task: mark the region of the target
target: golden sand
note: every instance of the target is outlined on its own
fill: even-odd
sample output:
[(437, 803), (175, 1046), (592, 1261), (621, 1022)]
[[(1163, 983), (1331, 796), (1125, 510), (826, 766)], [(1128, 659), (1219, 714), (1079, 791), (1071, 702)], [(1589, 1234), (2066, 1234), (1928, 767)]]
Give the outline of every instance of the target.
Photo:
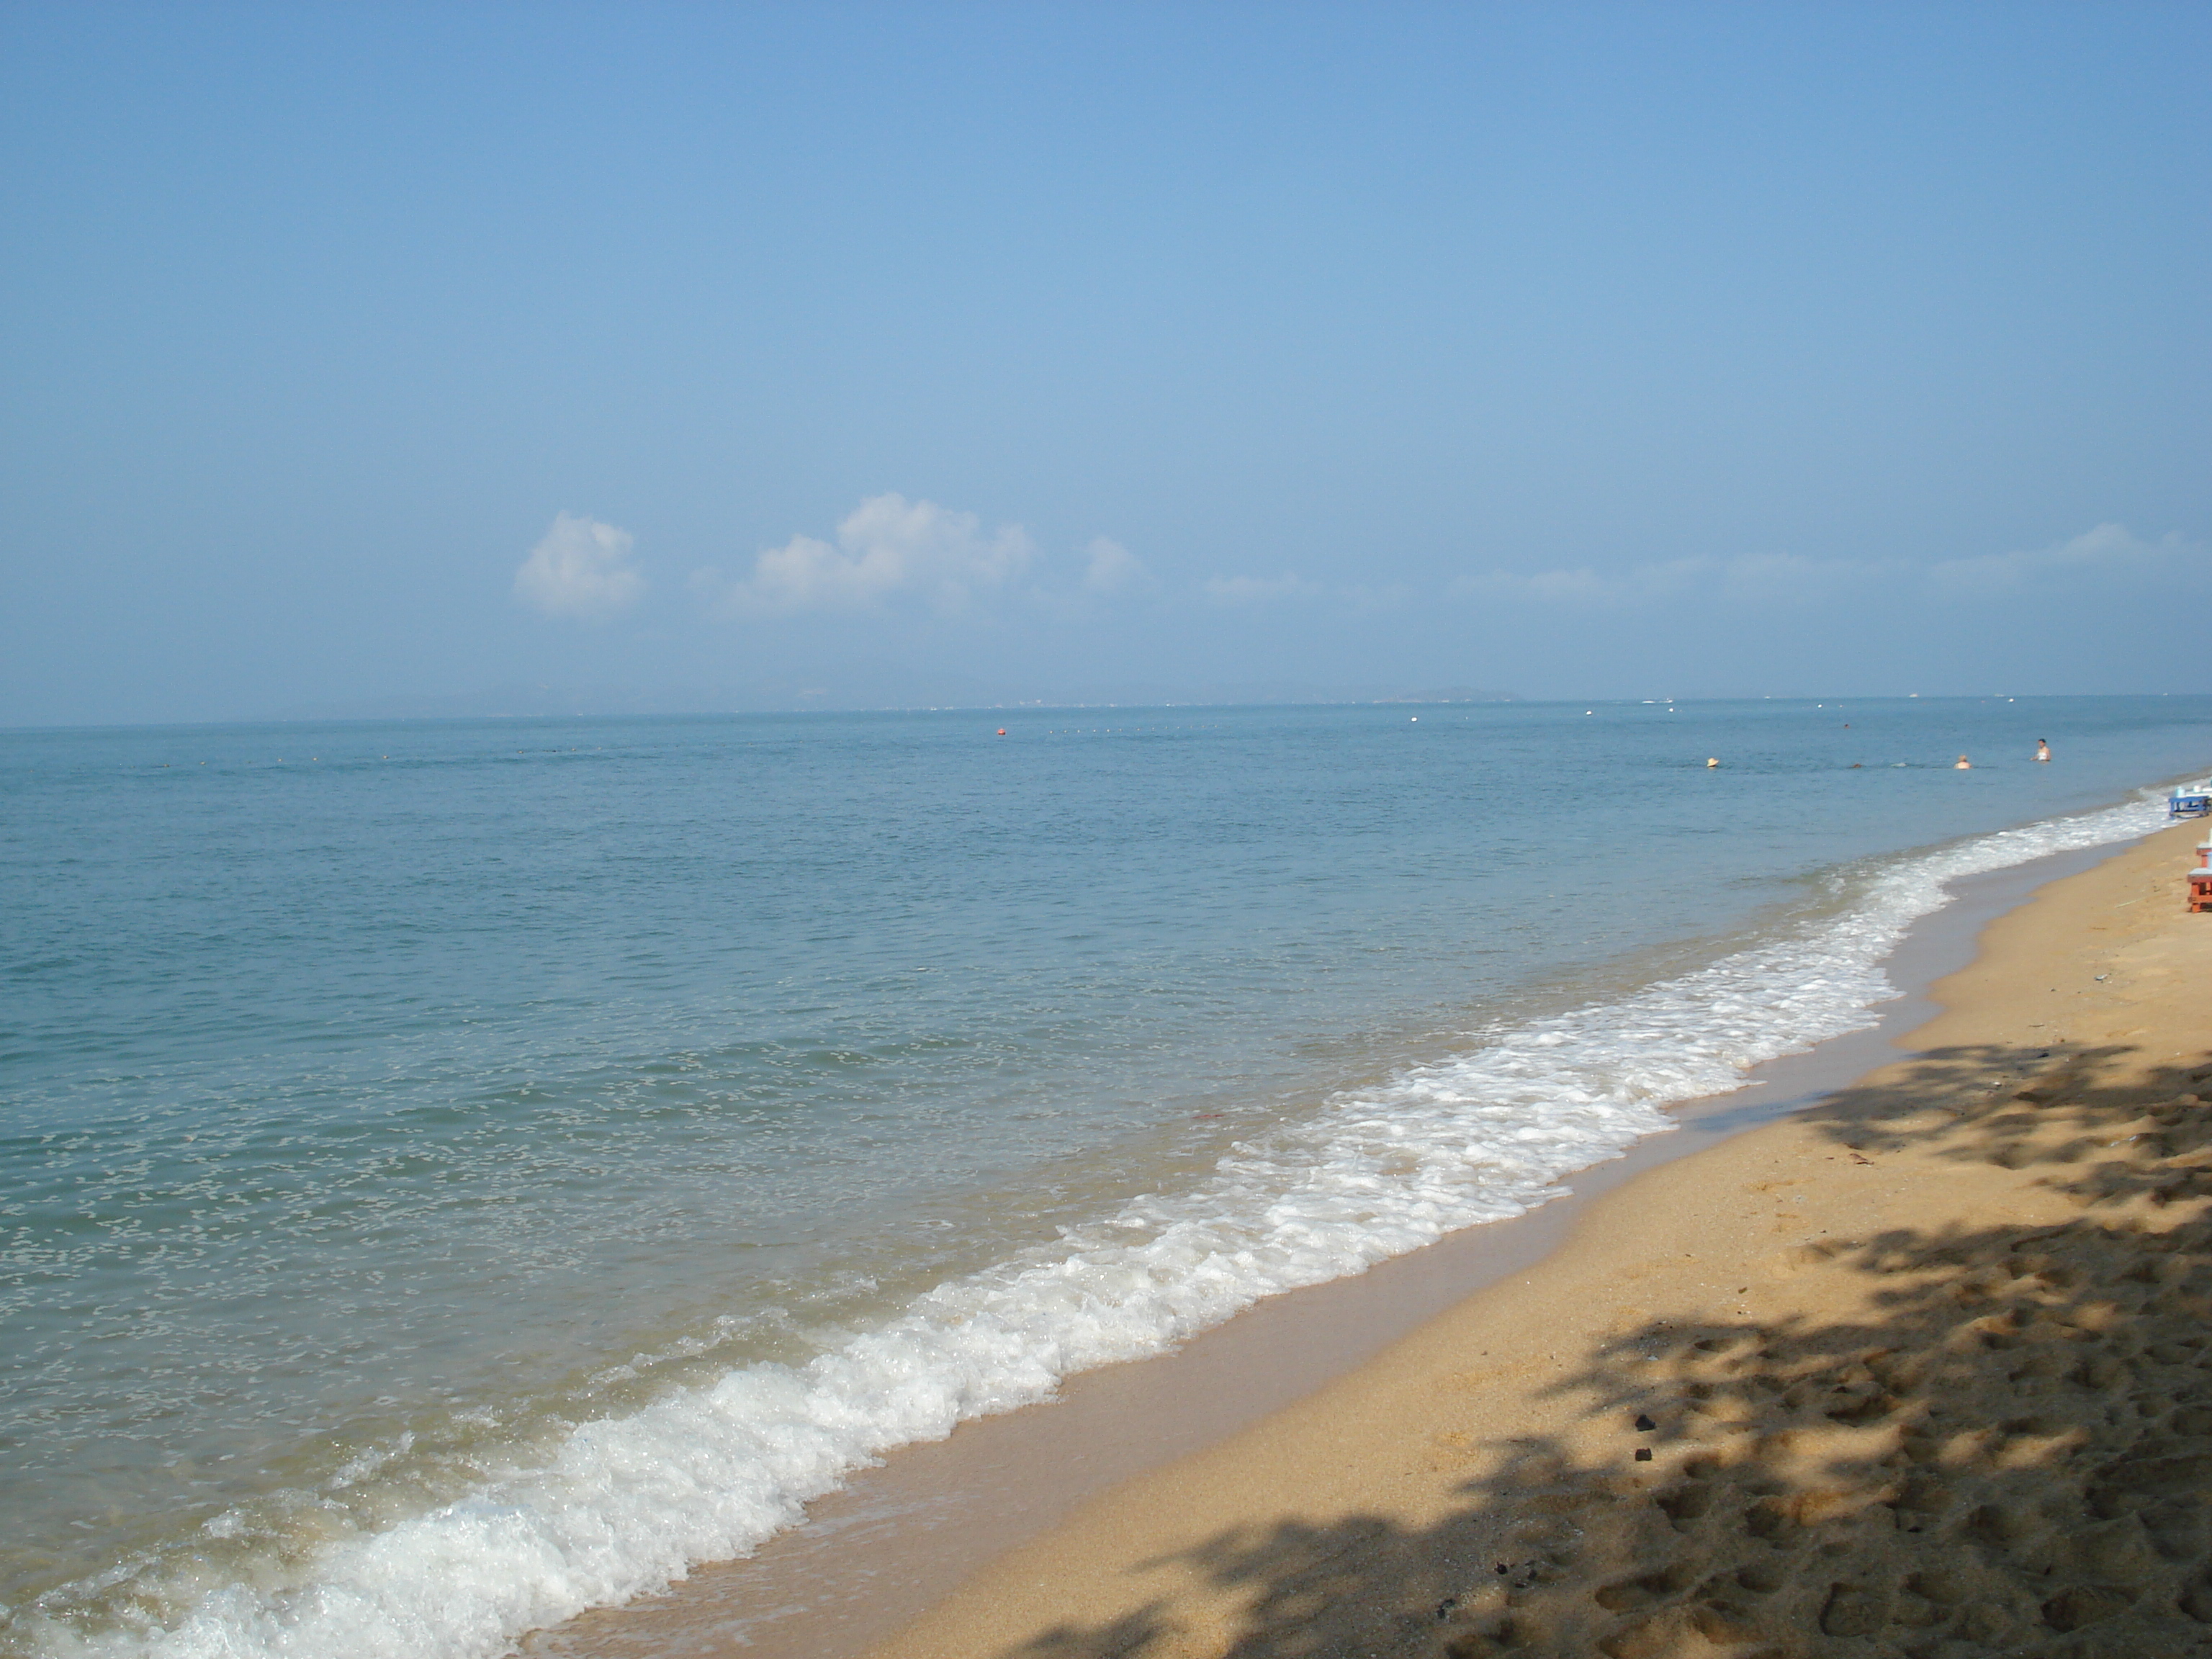
[(1560, 1252), (1429, 1323), (1364, 1367), (1213, 1448), (1123, 1484), (993, 1565), (877, 1651), (881, 1659), (1466, 1659), (1491, 1655), (1765, 1659), (2024, 1655), (2135, 1659), (2212, 1652), (2212, 919), (2181, 909), (2192, 823), (2051, 886), (1987, 930), (1977, 963), (1935, 988), (1946, 1012), (1910, 1039), (1915, 1052), (1811, 1111), (1652, 1170), (1598, 1203)]

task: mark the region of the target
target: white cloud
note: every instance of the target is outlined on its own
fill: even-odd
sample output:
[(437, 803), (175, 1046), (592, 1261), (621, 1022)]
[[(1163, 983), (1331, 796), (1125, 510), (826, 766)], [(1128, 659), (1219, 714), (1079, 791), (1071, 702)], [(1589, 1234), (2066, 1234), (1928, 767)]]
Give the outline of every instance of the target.
[(1291, 572), (1274, 578), (1241, 576), (1209, 578), (1202, 586), (1207, 597), (1220, 604), (1237, 605), (1315, 599), (1323, 594), (1323, 587)]
[(1034, 556), (1032, 543), (1019, 526), (1003, 526), (987, 538), (976, 516), (891, 493), (866, 498), (836, 526), (835, 544), (802, 534), (758, 556), (749, 578), (727, 583), (711, 569), (695, 574), (694, 586), (719, 594), (721, 608), (733, 614), (787, 614), (804, 611), (851, 611), (877, 608), (902, 593), (919, 595), (940, 611), (965, 611), (977, 590), (999, 587), (1024, 571)]
[(1752, 554), (1720, 562), (1715, 591), (1721, 599), (1746, 605), (1805, 605), (1826, 603), (1875, 582), (1890, 579), (1906, 568), (1901, 562), (1817, 558), (1791, 554)]
[(1662, 599), (1717, 579), (1723, 562), (1706, 556), (1636, 565), (1614, 573), (1601, 573), (1586, 567), (1522, 574), (1495, 570), (1458, 579), (1450, 585), (1454, 593), (1470, 596), (1516, 598), (1564, 605), (1626, 605)]
[(608, 617), (634, 604), (644, 590), (643, 575), (629, 564), (635, 538), (619, 527), (564, 512), (557, 514), (550, 530), (515, 572), (513, 590), (519, 599), (546, 614), (596, 619)]
[(1119, 544), (1103, 536), (1095, 538), (1085, 550), (1087, 562), (1082, 586), (1088, 592), (1099, 594), (1119, 593), (1152, 586), (1152, 579), (1142, 562)]
[(1501, 571), (1470, 580), (1461, 585), (1471, 588), (1484, 586), (1524, 592), (1526, 596), (1552, 602), (1601, 602), (1626, 596), (1620, 583), (1608, 581), (1586, 568), (1542, 572), (1524, 577)]
[(1916, 564), (1901, 559), (1820, 559), (1790, 554), (1759, 554), (1725, 558), (1704, 556), (1635, 565), (1602, 573), (1584, 567), (1524, 574), (1495, 570), (1459, 579), (1450, 586), (1454, 594), (1565, 605), (1632, 606), (1693, 595), (1710, 601), (1762, 608), (1817, 605), (1880, 585), (1894, 595), (1915, 592), (1929, 599), (2044, 587), (2085, 576), (2112, 581), (2173, 579), (2185, 572), (2209, 577), (2203, 547), (2172, 534), (2148, 543), (2118, 524), (2106, 524), (2050, 548)]
[(1790, 554), (1761, 554), (1724, 559), (1703, 556), (1632, 566), (1603, 574), (1586, 568), (1522, 574), (1496, 571), (1455, 581), (1452, 591), (1462, 595), (1521, 598), (1547, 603), (1626, 606), (1660, 603), (1696, 592), (1715, 600), (1747, 605), (1801, 605), (1826, 600), (1898, 567), (1865, 561), (1817, 559)]
[(2092, 576), (2108, 580), (2147, 577), (2166, 578), (2203, 561), (2205, 550), (2172, 532), (2150, 543), (2136, 537), (2123, 525), (2106, 522), (2065, 542), (2045, 548), (1944, 561), (1929, 568), (1929, 579), (1945, 588), (1987, 591), (2014, 588), (2038, 578)]

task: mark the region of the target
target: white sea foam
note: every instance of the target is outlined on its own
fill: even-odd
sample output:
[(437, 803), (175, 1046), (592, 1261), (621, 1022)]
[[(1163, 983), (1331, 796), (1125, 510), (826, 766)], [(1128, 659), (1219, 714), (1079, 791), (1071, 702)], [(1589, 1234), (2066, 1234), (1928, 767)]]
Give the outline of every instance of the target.
[(933, 1290), (890, 1322), (798, 1368), (759, 1364), (572, 1432), (545, 1467), (514, 1469), (464, 1500), (331, 1547), (295, 1584), (215, 1589), (169, 1628), (82, 1639), (55, 1626), (41, 1633), (46, 1651), (234, 1659), (278, 1655), (329, 1659), (475, 1659), (507, 1651), (518, 1633), (661, 1587), (694, 1562), (738, 1555), (799, 1517), (805, 1504), (893, 1446), (944, 1437), (960, 1421), (1043, 1400), (1073, 1371), (1158, 1352), (1270, 1294), (1353, 1273), (1469, 1224), (1517, 1215), (1559, 1192), (1560, 1180), (1671, 1126), (1663, 1107), (1738, 1087), (1748, 1066), (1869, 1024), (1891, 991), (1881, 964), (1910, 923), (1946, 904), (1945, 882), (2057, 852), (2119, 842), (2157, 826), (2160, 804), (2148, 801), (1996, 834), (1903, 861), (1876, 876), (1839, 915), (1625, 999), (1521, 1025), (1462, 1058), (1406, 1071), (1382, 1087), (1344, 1097), (1312, 1121), (1237, 1149), (1191, 1192), (1142, 1198), (1055, 1244)]

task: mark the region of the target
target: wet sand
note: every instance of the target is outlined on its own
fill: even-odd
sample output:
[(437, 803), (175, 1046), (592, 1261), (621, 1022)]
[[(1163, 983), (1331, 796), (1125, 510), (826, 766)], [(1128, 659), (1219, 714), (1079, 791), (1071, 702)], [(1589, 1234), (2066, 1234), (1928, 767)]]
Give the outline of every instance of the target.
[[(1073, 1378), (1059, 1403), (966, 1426), (944, 1444), (909, 1449), (815, 1508), (807, 1527), (773, 1541), (751, 1559), (702, 1569), (665, 1596), (580, 1620), (526, 1644), (532, 1652), (611, 1655), (743, 1653), (761, 1659), (795, 1654), (825, 1659), (860, 1653), (936, 1603), (945, 1604), (885, 1651), (903, 1651), (934, 1622), (954, 1616), (991, 1577), (988, 1564), (1034, 1541), (1116, 1485), (1218, 1443), (1305, 1396), (1484, 1286), (1534, 1268), (1578, 1227), (1589, 1200), (1650, 1169), (1791, 1110), (1802, 1110), (1896, 1053), (1891, 1041), (1923, 1021), (1932, 1006), (1912, 997), (1891, 1006), (1883, 1026), (1761, 1069), (1756, 1087), (1686, 1111), (1686, 1134), (1653, 1138), (1624, 1160), (1577, 1176), (1577, 1195), (1516, 1223), (1476, 1229), (1361, 1277), (1269, 1301), (1168, 1358)], [(2096, 864), (2110, 854), (2073, 854), (1960, 884), (1961, 902), (1917, 929), (1892, 965), (1900, 984), (1920, 984), (1968, 960), (1979, 927), (2053, 875)], [(970, 1630), (943, 1651), (1023, 1651), (1020, 1637)]]
[(2212, 1652), (2212, 917), (2184, 913), (2182, 874), (2202, 826), (2185, 823), (2051, 887), (1988, 927), (1978, 957), (1935, 988), (1944, 1012), (1911, 1036), (1914, 1050), (1801, 1113), (1644, 1172), (1584, 1210), (1560, 1249), (1446, 1311), (1353, 1370), (1212, 1446), (1091, 1497), (1052, 1531), (999, 1558), (874, 1650), (884, 1659), (1286, 1659), (1297, 1656), (2151, 1656)]

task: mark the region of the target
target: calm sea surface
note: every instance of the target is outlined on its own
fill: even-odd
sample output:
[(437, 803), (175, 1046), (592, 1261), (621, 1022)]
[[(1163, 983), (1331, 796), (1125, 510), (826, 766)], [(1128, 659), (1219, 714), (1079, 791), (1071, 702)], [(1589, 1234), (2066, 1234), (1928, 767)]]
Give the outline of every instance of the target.
[(0, 1595), (4, 1650), (460, 1656), (756, 1540), (872, 1451), (1041, 1395), (1070, 1368), (1157, 1348), (1251, 1300), (1534, 1203), (1559, 1178), (1656, 1126), (1656, 1108), (1863, 1018), (1881, 951), (1945, 874), (2134, 833), (2156, 818), (2138, 792), (2212, 763), (2212, 698), (1081, 710), (0, 732)]

